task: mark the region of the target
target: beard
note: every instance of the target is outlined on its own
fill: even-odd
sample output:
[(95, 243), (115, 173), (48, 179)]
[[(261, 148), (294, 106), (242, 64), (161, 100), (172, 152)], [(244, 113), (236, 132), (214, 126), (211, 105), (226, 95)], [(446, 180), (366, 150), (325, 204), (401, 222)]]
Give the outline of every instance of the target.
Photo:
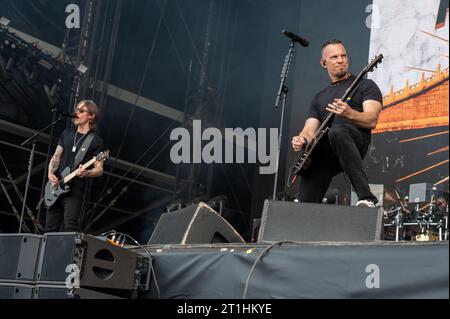
[(339, 71), (335, 74), (336, 78), (341, 79), (345, 77), (347, 75), (348, 71), (347, 69), (342, 69), (344, 70)]

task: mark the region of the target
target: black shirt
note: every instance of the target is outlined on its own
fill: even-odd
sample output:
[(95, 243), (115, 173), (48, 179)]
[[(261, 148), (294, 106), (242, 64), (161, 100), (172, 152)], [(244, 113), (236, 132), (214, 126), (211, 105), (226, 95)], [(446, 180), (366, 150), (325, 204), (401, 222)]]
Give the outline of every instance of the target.
[[(73, 166), (75, 157), (78, 151), (81, 147), (83, 143), (86, 138), (87, 134), (82, 134), (76, 131), (76, 129), (70, 128), (64, 130), (60, 137), (58, 143), (63, 149), (62, 157), (56, 175), (60, 176), (61, 172), (68, 166), (72, 172), (75, 168)], [(83, 164), (89, 161), (95, 156), (104, 150), (104, 146), (103, 141), (96, 133), (91, 144), (85, 155), (85, 156), (81, 162)], [(84, 179), (74, 178), (70, 185), (75, 186), (83, 186), (84, 182), (83, 183)], [(74, 146), (76, 146), (76, 151), (72, 152)], [(92, 167), (88, 168), (91, 169)]]
[[(324, 121), (328, 114), (326, 107), (336, 99), (341, 99), (344, 95), (347, 89), (353, 82), (357, 78), (353, 74), (349, 78), (333, 83), (316, 95), (312, 101), (308, 118), (315, 118), (322, 122)], [(382, 93), (374, 81), (367, 79), (362, 79), (356, 91), (351, 98), (351, 100), (347, 102), (351, 108), (359, 112), (363, 112), (363, 102), (369, 100), (373, 100), (383, 103)], [(371, 131), (370, 129), (366, 129), (359, 127), (347, 118), (335, 116), (331, 126), (334, 125), (350, 124), (356, 127), (363, 132), (370, 135)]]

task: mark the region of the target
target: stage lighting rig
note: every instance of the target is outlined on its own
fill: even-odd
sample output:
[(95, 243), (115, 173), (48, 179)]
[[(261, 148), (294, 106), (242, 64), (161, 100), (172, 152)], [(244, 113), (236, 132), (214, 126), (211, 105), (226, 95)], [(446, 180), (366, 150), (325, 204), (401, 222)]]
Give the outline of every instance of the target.
[(7, 62), (7, 69), (11, 69), (13, 65), (20, 66), (31, 75), (27, 78), (32, 79), (31, 74), (34, 74), (36, 81), (51, 87), (56, 83), (57, 85), (65, 80), (72, 81), (74, 74), (88, 69), (82, 66), (81, 71), (76, 70), (73, 65), (67, 64), (55, 57), (39, 48), (37, 43), (28, 43), (9, 30), (5, 25), (0, 25), (0, 53)]
[[(31, 43), (26, 42), (8, 29), (5, 25), (0, 25), (0, 57), (2, 72), (5, 76), (5, 71), (9, 77), (15, 77), (21, 83), (28, 86), (39, 86), (43, 88), (52, 106), (56, 105), (71, 98), (72, 91), (74, 80), (85, 74), (88, 69), (85, 65), (81, 64), (77, 67), (72, 63), (70, 63), (70, 59), (61, 58), (61, 54), (55, 57), (47, 52), (42, 50), (37, 42)], [(21, 77), (27, 81), (21, 82)]]

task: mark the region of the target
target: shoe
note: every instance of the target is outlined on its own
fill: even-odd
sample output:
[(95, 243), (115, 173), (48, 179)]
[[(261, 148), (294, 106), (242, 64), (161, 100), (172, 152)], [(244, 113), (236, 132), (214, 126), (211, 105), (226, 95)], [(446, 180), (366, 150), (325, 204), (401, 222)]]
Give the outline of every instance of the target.
[(373, 201), (367, 200), (361, 200), (356, 203), (357, 208), (358, 207), (367, 207), (374, 208), (376, 207), (375, 203), (371, 202)]

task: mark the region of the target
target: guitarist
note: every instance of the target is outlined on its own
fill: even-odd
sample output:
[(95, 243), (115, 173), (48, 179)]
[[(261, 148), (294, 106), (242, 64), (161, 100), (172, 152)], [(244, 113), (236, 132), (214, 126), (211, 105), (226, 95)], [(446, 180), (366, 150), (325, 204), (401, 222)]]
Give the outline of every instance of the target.
[(371, 80), (363, 79), (349, 101), (340, 101), (356, 77), (349, 72), (349, 62), (346, 50), (342, 42), (334, 39), (326, 42), (322, 48), (322, 56), (320, 63), (328, 73), (331, 83), (316, 95), (311, 104), (308, 118), (303, 129), (298, 136), (294, 136), (292, 140), (292, 146), (296, 153), (308, 144), (330, 111), (335, 114), (327, 136), (322, 139), (312, 154), (312, 161), (310, 166), (300, 179), (300, 201), (317, 203), (321, 202), (334, 176), (343, 171), (348, 177), (359, 199), (357, 206), (375, 207), (378, 200), (371, 192), (368, 183), (368, 178), (364, 171), (362, 162), (367, 152), (371, 139), (371, 130), (376, 127), (382, 106), (382, 94), (376, 84)]
[(88, 178), (100, 177), (103, 173), (103, 161), (97, 161), (92, 169), (87, 170), (81, 169), (81, 164), (90, 160), (99, 153), (104, 150), (104, 145), (102, 140), (95, 132), (97, 122), (99, 114), (98, 108), (94, 101), (85, 100), (78, 103), (76, 107), (73, 122), (75, 129), (70, 128), (63, 131), (54, 154), (50, 161), (48, 169), (48, 179), (54, 185), (59, 182), (61, 172), (67, 167), (71, 167), (71, 171), (75, 170), (74, 164), (75, 158), (78, 152), (82, 148), (83, 142), (90, 134), (95, 134), (87, 150), (85, 150), (85, 155), (79, 166), (80, 169), (77, 175), (70, 183), (70, 192), (61, 196), (56, 203), (47, 210), (45, 226), (45, 232), (57, 232), (61, 230), (68, 232), (77, 232), (78, 218), (82, 208), (82, 202), (84, 190), (86, 183), (85, 179)]

